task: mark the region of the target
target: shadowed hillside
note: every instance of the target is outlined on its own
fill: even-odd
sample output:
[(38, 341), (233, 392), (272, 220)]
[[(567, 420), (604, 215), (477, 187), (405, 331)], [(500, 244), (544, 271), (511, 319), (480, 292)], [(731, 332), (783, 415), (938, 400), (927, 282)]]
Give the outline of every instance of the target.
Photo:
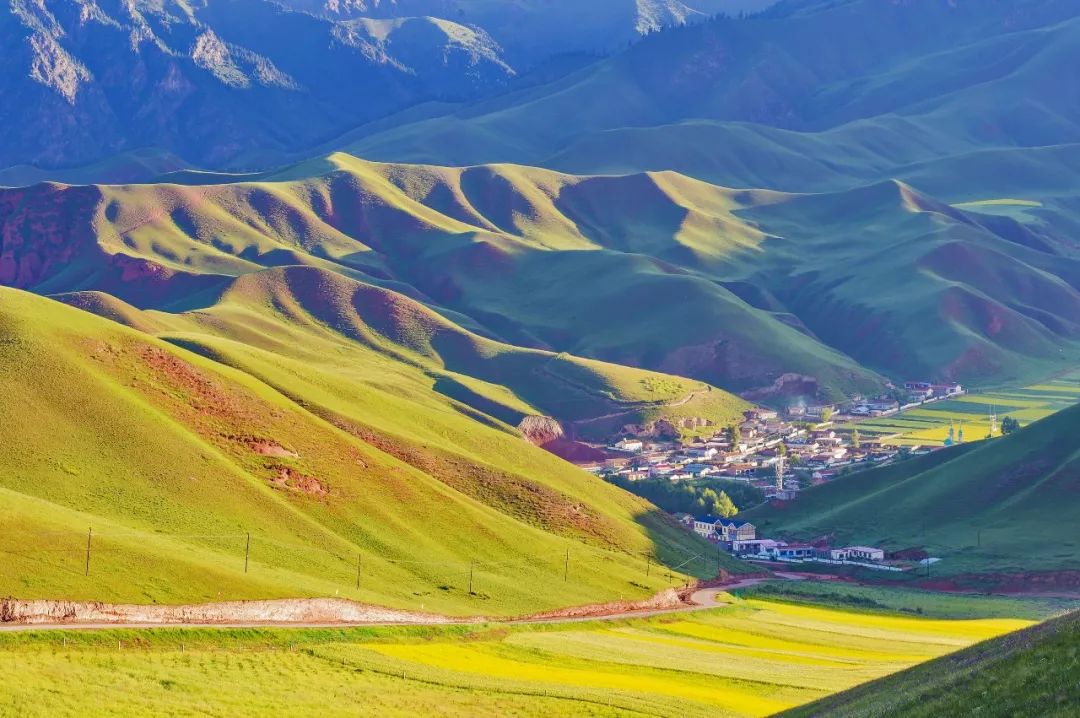
[(547, 85), (514, 92), (436, 117), (359, 129), (334, 145), (372, 159), (451, 164), (515, 162), (586, 173), (672, 169), (731, 186), (763, 186), (801, 191), (884, 180), (906, 165), (991, 147), (1032, 147), (1076, 142), (1080, 137), (1080, 115), (1072, 93), (1061, 91), (1054, 72), (1080, 53), (1080, 27), (1075, 5), (1065, 0), (977, 0), (904, 2), (793, 0), (746, 19), (725, 18), (655, 34), (618, 55)]

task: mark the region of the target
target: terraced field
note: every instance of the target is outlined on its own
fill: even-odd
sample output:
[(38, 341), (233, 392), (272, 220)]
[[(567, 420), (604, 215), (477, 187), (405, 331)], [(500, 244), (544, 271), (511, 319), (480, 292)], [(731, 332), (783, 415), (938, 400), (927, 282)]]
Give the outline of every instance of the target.
[(1024, 426), (1080, 402), (1080, 369), (1047, 381), (1018, 389), (1003, 389), (966, 395), (917, 407), (892, 416), (856, 421), (841, 427), (842, 430), (858, 430), (865, 439), (874, 439), (884, 444), (897, 446), (942, 445), (948, 436), (950, 425), (963, 430), (965, 441), (984, 439), (990, 432), (989, 420), (992, 412), (996, 412), (1000, 431), (1000, 421), (1006, 417), (1014, 418)]
[(526, 716), (601, 715), (762, 716), (808, 702), (1031, 624), (1019, 619), (940, 620), (752, 600), (711, 611), (614, 622), (529, 626), (470, 626), (287, 631), (263, 630), (229, 631), (175, 630), (0, 634), (0, 670), (20, 673), (20, 681), (7, 683), (0, 693), (20, 716), (58, 715), (88, 705), (159, 714), (226, 714), (242, 708), (246, 715), (322, 715), (328, 700), (347, 713), (471, 715), (496, 713)]

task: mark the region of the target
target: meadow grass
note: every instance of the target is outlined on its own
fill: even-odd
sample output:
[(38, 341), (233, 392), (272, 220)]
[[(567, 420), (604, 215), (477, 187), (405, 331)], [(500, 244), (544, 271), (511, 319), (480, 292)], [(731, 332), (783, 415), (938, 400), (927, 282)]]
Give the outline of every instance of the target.
[(21, 677), (0, 687), (0, 704), (24, 716), (168, 714), (322, 715), (413, 715), (424, 712), (441, 715), (615, 715), (762, 716), (823, 697), (982, 640), (1030, 625), (1030, 621), (1013, 619), (940, 620), (735, 598), (727, 608), (646, 618), (561, 624), (333, 629), (169, 629), (0, 633), (0, 669)]
[(936, 591), (818, 581), (788, 582), (770, 581), (735, 591), (738, 597), (798, 603), (840, 608), (846, 611), (864, 611), (946, 619), (992, 618), (1020, 618), (1034, 620), (1042, 620), (1080, 607), (1080, 599), (1042, 597), (1017, 597), (946, 593)]
[(800, 716), (829, 716), (833, 718), (868, 718), (885, 715), (900, 718), (936, 718), (940, 716), (978, 716), (982, 718), (1010, 718), (1014, 716), (1039, 716), (1043, 718), (1073, 718), (1080, 701), (1080, 685), (1076, 680), (1076, 667), (1080, 654), (1080, 613), (1073, 612), (1030, 628), (994, 639), (784, 713), (789, 718)]

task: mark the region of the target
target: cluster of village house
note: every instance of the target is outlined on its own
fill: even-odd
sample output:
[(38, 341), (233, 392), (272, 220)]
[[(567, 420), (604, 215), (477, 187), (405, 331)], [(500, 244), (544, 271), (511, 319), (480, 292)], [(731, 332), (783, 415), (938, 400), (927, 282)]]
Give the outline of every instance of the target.
[[(767, 500), (794, 501), (804, 483), (824, 483), (850, 467), (888, 462), (897, 456), (898, 450), (855, 439), (853, 434), (835, 431), (834, 424), (861, 416), (879, 416), (898, 411), (906, 406), (893, 399), (858, 400), (841, 407), (836, 405), (790, 406), (783, 416), (776, 410), (757, 408), (746, 412), (733, 437), (725, 428), (708, 437), (698, 437), (688, 441), (661, 441), (630, 436), (622, 439), (608, 447), (611, 455), (605, 460), (584, 467), (597, 474), (621, 476), (630, 480), (659, 479), (678, 481), (705, 478), (716, 478), (747, 482), (762, 490)], [(905, 386), (915, 404), (958, 395), (963, 391), (959, 385), (934, 385), (927, 382), (909, 382)]]
[(880, 548), (860, 546), (834, 547), (787, 542), (758, 537), (754, 524), (733, 518), (697, 517), (687, 514), (683, 514), (677, 517), (686, 527), (710, 541), (717, 543), (732, 553), (745, 558), (778, 561), (818, 561), (878, 565), (885, 561), (885, 552)]
[[(963, 394), (961, 385), (905, 382), (906, 404), (894, 399), (856, 399), (846, 405), (789, 406), (783, 417), (777, 410), (758, 408), (746, 412), (742, 423), (735, 427), (734, 437), (727, 428), (709, 437), (698, 437), (688, 442), (660, 441), (627, 436), (609, 447), (612, 457), (586, 467), (597, 474), (622, 476), (631, 480), (662, 479), (677, 481), (704, 478), (717, 478), (748, 482), (761, 490), (768, 501), (795, 501), (805, 481), (823, 483), (856, 464), (883, 464), (897, 456), (898, 450), (856, 440), (853, 434), (836, 432), (833, 421), (890, 415), (909, 407)], [(867, 546), (832, 547), (797, 544), (757, 537), (754, 525), (736, 519), (684, 516), (679, 517), (687, 527), (740, 556), (795, 561), (805, 560), (875, 564), (885, 561), (884, 550)]]

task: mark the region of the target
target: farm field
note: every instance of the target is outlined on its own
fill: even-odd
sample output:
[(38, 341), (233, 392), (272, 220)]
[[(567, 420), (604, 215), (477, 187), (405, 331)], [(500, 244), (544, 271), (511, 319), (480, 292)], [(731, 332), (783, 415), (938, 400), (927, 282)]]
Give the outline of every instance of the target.
[(854, 421), (841, 427), (845, 431), (858, 430), (865, 440), (876, 440), (883, 444), (896, 446), (943, 445), (952, 425), (958, 432), (962, 428), (964, 441), (981, 440), (989, 434), (989, 420), (991, 412), (997, 413), (999, 433), (1001, 420), (1007, 417), (1015, 418), (1023, 427), (1080, 401), (1080, 370), (1075, 370), (1056, 378), (1022, 388), (997, 390), (970, 394), (920, 406), (892, 416)]
[(760, 716), (797, 706), (1031, 624), (1030, 620), (1011, 618), (954, 620), (868, 613), (845, 609), (732, 598), (734, 604), (716, 610), (621, 621), (521, 626), (490, 625), (478, 626), (285, 630), (177, 629), (0, 633), (0, 669), (21, 677), (0, 689), (0, 704), (22, 716), (99, 715), (136, 712), (175, 715), (225, 715), (242, 708), (246, 715), (324, 715), (328, 700), (344, 714), (414, 715), (421, 712), (443, 715), (615, 715)]
[(1022, 715), (1044, 718), (1071, 718), (1080, 704), (1080, 685), (1076, 680), (1076, 667), (1080, 651), (1080, 613), (1074, 612), (1013, 634), (1000, 637), (783, 714), (787, 718), (828, 715), (832, 718), (867, 718), (886, 715), (898, 718), (935, 718), (939, 716), (977, 715), (981, 718), (1009, 718)]

